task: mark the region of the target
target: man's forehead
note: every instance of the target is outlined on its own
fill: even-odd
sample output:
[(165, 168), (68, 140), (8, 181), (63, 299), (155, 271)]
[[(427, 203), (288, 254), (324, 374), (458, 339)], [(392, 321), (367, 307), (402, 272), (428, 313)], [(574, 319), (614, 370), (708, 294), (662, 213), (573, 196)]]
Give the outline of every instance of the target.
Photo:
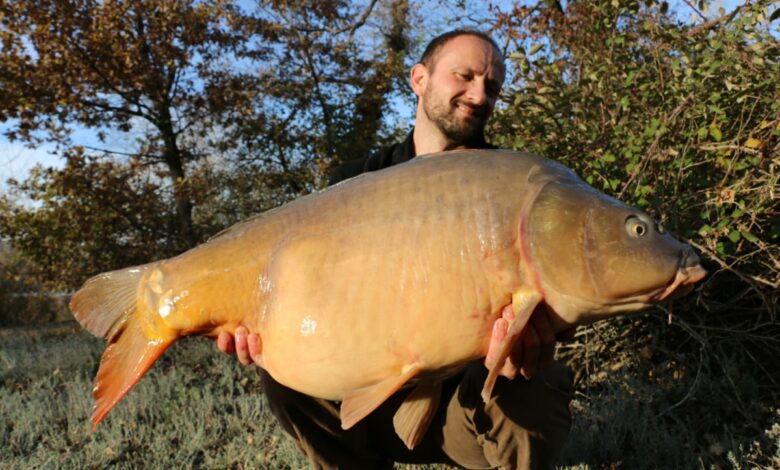
[(442, 45), (440, 49), (435, 53), (432, 62), (433, 67), (442, 60), (446, 61), (449, 65), (462, 65), (482, 68), (491, 67), (493, 72), (503, 76), (504, 68), (503, 58), (498, 50), (489, 42), (477, 36), (471, 35), (463, 35), (454, 38)]

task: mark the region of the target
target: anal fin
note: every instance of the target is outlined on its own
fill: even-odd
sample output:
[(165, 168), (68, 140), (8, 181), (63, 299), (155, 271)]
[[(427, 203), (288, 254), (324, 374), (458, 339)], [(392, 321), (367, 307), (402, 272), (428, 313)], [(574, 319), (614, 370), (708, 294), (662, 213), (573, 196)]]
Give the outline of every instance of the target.
[(438, 409), (441, 397), (442, 387), (441, 381), (421, 382), (405, 400), (396, 412), (393, 419), (394, 429), (408, 449), (412, 449), (421, 442)]
[(393, 376), (375, 384), (359, 389), (348, 395), (342, 402), (340, 411), (341, 425), (343, 429), (349, 429), (377, 408), (388, 398), (419, 372), (422, 368), (416, 363), (404, 367), (399, 375)]

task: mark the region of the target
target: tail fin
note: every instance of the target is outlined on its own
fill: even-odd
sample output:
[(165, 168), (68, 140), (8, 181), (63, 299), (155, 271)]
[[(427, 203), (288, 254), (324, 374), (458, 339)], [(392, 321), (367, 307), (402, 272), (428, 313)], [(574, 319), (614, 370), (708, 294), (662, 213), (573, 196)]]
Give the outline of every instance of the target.
[(90, 279), (72, 298), (70, 304), (71, 311), (82, 326), (93, 334), (108, 339), (109, 343), (102, 357), (93, 392), (96, 402), (93, 410), (92, 425), (93, 430), (113, 407), (121, 400), (171, 344), (176, 340), (175, 336), (164, 337), (149, 337), (143, 323), (143, 313), (139, 311), (142, 307), (139, 303), (139, 283), (145, 272), (156, 263), (101, 274)]

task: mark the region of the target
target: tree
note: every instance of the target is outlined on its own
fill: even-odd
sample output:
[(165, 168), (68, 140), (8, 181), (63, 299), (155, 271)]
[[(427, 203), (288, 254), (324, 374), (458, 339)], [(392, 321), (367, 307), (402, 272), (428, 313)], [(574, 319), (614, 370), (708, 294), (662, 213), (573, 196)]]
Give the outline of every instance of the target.
[[(778, 184), (771, 168), (780, 150), (777, 130), (780, 89), (780, 46), (762, 25), (768, 1), (744, 5), (716, 20), (692, 26), (670, 17), (663, 2), (657, 5), (628, 2), (571, 2), (564, 13), (556, 8), (520, 6), (499, 21), (519, 47), (511, 55), (520, 67), (493, 131), (503, 145), (522, 149), (526, 148), (561, 160), (582, 173), (589, 182), (640, 207), (653, 209), (679, 234), (694, 238), (717, 257), (739, 257), (747, 252), (764, 259), (753, 267), (772, 266), (780, 233), (772, 190)], [(778, 287), (778, 270), (765, 279), (766, 285)], [(539, 44), (526, 52), (523, 42)]]
[[(288, 174), (303, 171), (296, 163), (315, 164), (314, 173), (320, 173), (335, 162), (363, 156), (387, 138), (395, 138), (395, 132), (383, 120), (391, 110), (388, 102), (406, 82), (404, 61), (409, 51), (408, 0), (394, 0), (381, 3), (375, 0), (359, 5), (341, 0), (312, 2), (260, 2), (248, 23), (251, 31), (256, 32), (272, 26), (273, 31), (263, 43), (255, 43), (242, 55), (261, 66), (241, 76), (243, 87), (256, 90), (251, 110), (235, 114), (226, 127), (232, 141), (241, 142), (245, 160), (254, 159)], [(269, 51), (262, 64), (257, 62), (257, 57)]]
[(170, 225), (175, 222), (169, 215), (164, 198), (160, 198), (160, 187), (155, 176), (138, 168), (143, 164), (137, 160), (128, 164), (119, 164), (90, 157), (77, 150), (67, 152), (65, 168), (60, 170), (37, 168), (25, 183), (11, 182), (14, 190), (5, 200), (10, 201), (9, 197), (19, 193), (40, 205), (33, 210), (23, 205), (5, 203), (5, 210), (0, 210), (0, 232), (10, 236), (16, 251), (24, 254), (28, 265), (27, 278), (46, 282), (50, 287), (65, 288), (79, 285), (84, 279), (98, 271), (110, 270), (122, 266), (141, 264), (170, 253), (175, 242)]
[(228, 1), (195, 2), (191, 1), (163, 2), (138, 0), (128, 1), (4, 1), (0, 3), (2, 51), (0, 58), (0, 86), (4, 91), (0, 100), (0, 120), (14, 119), (14, 125), (7, 135), (34, 143), (44, 139), (54, 140), (67, 147), (69, 126), (74, 124), (96, 129), (126, 131), (140, 127), (143, 138), (136, 155), (140, 163), (147, 165), (163, 165), (166, 171), (160, 176), (173, 188), (176, 248), (181, 249), (195, 244), (201, 237), (192, 220), (193, 202), (188, 187), (188, 166), (204, 156), (193, 142), (210, 129), (212, 120), (234, 102), (207, 100), (208, 94), (224, 94), (215, 83), (214, 76), (229, 53), (236, 52), (246, 38), (230, 26), (237, 8)]
[[(74, 287), (94, 272), (177, 254), (240, 219), (269, 208), (316, 188), (333, 162), (363, 155), (395, 130), (386, 123), (389, 100), (403, 81), (403, 67), (408, 45), (406, 0), (372, 1), (357, 6), (340, 0), (309, 2), (258, 2), (254, 11), (243, 10), (228, 0), (164, 2), (32, 1), (0, 2), (0, 88), (0, 120), (12, 124), (6, 136), (33, 144), (53, 140), (66, 163), (63, 169), (41, 169), (25, 182), (11, 181), (12, 199), (34, 201), (33, 205), (10, 203), (0, 216), (0, 233), (11, 238), (18, 253), (31, 261), (39, 281)], [(133, 135), (135, 144), (118, 148), (99, 149), (83, 145), (70, 131), (85, 127), (94, 129), (109, 147), (109, 136)]]

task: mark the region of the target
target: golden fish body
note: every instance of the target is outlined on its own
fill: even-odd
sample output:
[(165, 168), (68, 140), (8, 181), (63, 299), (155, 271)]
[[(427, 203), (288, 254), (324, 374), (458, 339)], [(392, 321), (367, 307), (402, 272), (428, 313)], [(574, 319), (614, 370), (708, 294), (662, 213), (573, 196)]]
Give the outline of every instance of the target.
[[(424, 383), (438, 380), (486, 353), (493, 323), (509, 303), (518, 315), (503, 349), (506, 355), (537, 304), (544, 301), (555, 313), (558, 328), (625, 311), (639, 309), (704, 276), (693, 251), (663, 233), (644, 215), (588, 187), (565, 167), (537, 156), (512, 152), (467, 150), (423, 157), (379, 172), (368, 173), (240, 223), (202, 245), (169, 260), (96, 276), (74, 295), (71, 307), (84, 326), (95, 334), (111, 338), (97, 377), (94, 423), (99, 422), (170, 344), (187, 334), (216, 335), (242, 325), (261, 335), (263, 367), (279, 382), (308, 395), (342, 401), (342, 421), (348, 428), (411, 379)], [(485, 393), (489, 393), (497, 371), (491, 371)]]
[[(141, 288), (148, 312), (159, 313), (157, 332), (178, 337), (183, 331), (213, 334), (242, 325), (261, 334), (264, 366), (279, 382), (313, 396), (341, 400), (351, 391), (382, 379), (417, 360), (433, 370), (484, 356), (493, 322), (521, 280), (516, 242), (517, 223), (522, 205), (523, 191), (506, 191), (511, 185), (510, 171), (485, 170), (487, 163), (478, 156), (448, 172), (403, 167), (361, 177), (239, 225), (201, 246), (149, 269)], [(480, 173), (504, 174), (488, 184)], [(522, 159), (503, 160), (502, 164), (531, 163)], [(416, 161), (438, 163), (432, 158)]]

